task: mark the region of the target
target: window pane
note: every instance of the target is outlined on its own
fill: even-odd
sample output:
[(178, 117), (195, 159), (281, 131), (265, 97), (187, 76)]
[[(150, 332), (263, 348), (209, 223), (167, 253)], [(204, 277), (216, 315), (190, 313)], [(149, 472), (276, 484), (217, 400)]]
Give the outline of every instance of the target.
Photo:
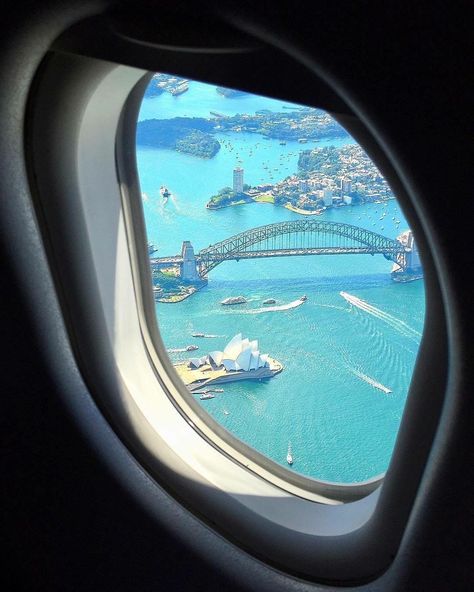
[(351, 483), (366, 480), (386, 471), (402, 413), (423, 328), (424, 312), (424, 287), (416, 243), (394, 195), (374, 164), (351, 136), (323, 111), (157, 73), (150, 83), (142, 103), (137, 132), (137, 155), (159, 327), (171, 360), (194, 398), (227, 430), (273, 460), (301, 474), (321, 480)]

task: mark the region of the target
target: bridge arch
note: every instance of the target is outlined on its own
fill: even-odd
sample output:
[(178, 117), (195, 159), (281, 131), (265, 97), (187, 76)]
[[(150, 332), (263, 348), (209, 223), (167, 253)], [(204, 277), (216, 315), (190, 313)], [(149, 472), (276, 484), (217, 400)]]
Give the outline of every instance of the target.
[(398, 256), (407, 250), (400, 242), (364, 228), (344, 223), (303, 219), (274, 223), (258, 227), (242, 232), (201, 250), (197, 256), (201, 275), (205, 275), (225, 260), (235, 260), (247, 258), (319, 254), (382, 254), (388, 259), (396, 261)]

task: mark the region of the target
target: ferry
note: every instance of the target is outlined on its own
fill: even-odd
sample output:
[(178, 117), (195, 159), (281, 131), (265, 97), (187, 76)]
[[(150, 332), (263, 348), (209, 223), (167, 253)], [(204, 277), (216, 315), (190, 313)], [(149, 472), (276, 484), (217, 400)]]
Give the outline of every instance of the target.
[(197, 332), (199, 333), (191, 333), (192, 337), (199, 338), (215, 338), (219, 336), (215, 334), (208, 334)]
[(186, 81), (184, 81), (177, 86), (173, 88), (169, 91), (171, 95), (176, 96), (177, 96), (185, 92), (189, 89), (189, 83)]
[(165, 205), (171, 195), (171, 194), (167, 188), (168, 187), (162, 186), (160, 188), (160, 193), (162, 197), (163, 203), (163, 205)]
[(237, 296), (235, 297), (229, 297), (220, 302), (221, 305), (233, 305), (245, 303), (248, 301), (242, 296)]

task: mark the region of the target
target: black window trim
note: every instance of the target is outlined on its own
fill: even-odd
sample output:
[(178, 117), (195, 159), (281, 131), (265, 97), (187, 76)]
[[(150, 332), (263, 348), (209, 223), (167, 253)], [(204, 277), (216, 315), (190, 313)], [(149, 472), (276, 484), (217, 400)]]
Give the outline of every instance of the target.
[[(172, 485), (169, 489), (178, 499), (209, 524), (254, 554), (277, 566), (302, 576), (321, 581), (334, 581), (335, 575), (345, 581), (361, 581), (374, 577), (387, 567), (396, 550), (412, 505), (431, 444), (440, 408), (440, 399), (445, 385), (437, 385), (438, 405), (433, 404), (432, 391), (428, 397), (426, 386), (426, 367), (433, 359), (445, 360), (445, 344), (439, 333), (444, 317), (435, 268), (426, 245), (425, 234), (409, 200), (405, 196), (402, 200), (407, 215), (415, 228), (423, 259), (428, 293), (426, 319), (427, 324), (422, 346), (423, 352), (417, 365), (411, 391), (417, 391), (417, 396), (409, 397), (392, 463), (381, 492), (376, 492), (377, 504), (371, 499), (373, 514), (364, 526), (335, 538), (327, 537), (316, 544), (314, 551), (324, 557), (333, 559), (333, 563), (326, 571), (322, 568), (321, 559), (315, 558), (314, 565), (304, 567), (288, 565), (288, 558), (277, 550), (262, 552), (255, 548), (255, 540), (265, 543), (265, 536), (273, 536), (271, 527), (263, 519), (260, 536), (254, 532), (236, 533), (240, 526), (236, 516), (224, 526), (196, 508), (192, 499), (194, 492), (180, 490), (184, 483)], [(63, 177), (52, 184), (52, 163), (45, 163), (46, 154), (41, 154), (46, 169), (39, 174), (38, 156), (33, 155), (31, 180), (36, 189), (36, 201), (45, 237), (48, 242), (51, 265), (57, 276), (57, 289), (63, 293), (63, 313), (69, 317), (70, 332), (76, 343), (76, 352), (83, 374), (99, 402), (103, 396), (105, 383), (93, 377), (96, 369), (89, 357), (91, 353), (100, 356), (105, 350), (87, 351), (81, 341), (80, 333), (92, 329), (87, 327), (78, 328), (74, 313), (68, 314), (74, 307), (75, 295), (66, 294), (65, 285), (76, 287), (84, 297), (87, 271), (76, 276), (60, 262), (60, 247), (69, 241), (62, 216), (66, 216), (67, 205), (61, 202), (61, 193), (67, 185)], [(141, 448), (118, 420), (111, 400), (101, 401), (100, 408), (130, 448), (153, 475), (153, 461)], [(98, 80), (116, 66), (97, 62), (93, 65), (85, 58), (75, 58), (64, 53), (60, 58), (63, 62), (59, 72), (68, 61), (79, 70), (83, 67), (82, 76), (87, 80), (94, 69)], [(136, 229), (137, 212), (132, 210), (137, 201), (135, 180), (126, 180), (125, 185), (130, 191), (130, 197), (124, 197), (124, 192), (119, 196), (123, 205), (128, 204), (130, 217), (135, 217), (132, 226)], [(33, 144), (38, 148), (38, 112), (35, 112), (38, 97), (32, 96), (30, 107), (33, 121), (30, 131)], [(132, 265), (143, 272), (146, 249), (138, 249), (130, 254)], [(387, 175), (387, 162), (383, 166), (375, 159), (393, 187), (394, 182), (401, 186), (404, 195), (403, 185), (390, 170)], [(40, 79), (47, 68), (52, 72), (57, 68), (58, 55), (49, 57), (40, 74)], [(432, 410), (430, 422), (423, 421), (425, 431), (420, 430), (420, 416), (426, 409), (429, 400)], [(382, 551), (374, 547), (374, 541), (383, 531), (386, 535)], [(347, 118), (340, 116), (341, 120), (358, 141), (363, 132), (354, 133), (357, 123), (352, 130)], [(132, 154), (129, 145), (125, 154), (116, 153), (118, 170), (122, 159), (130, 159)], [(44, 130), (55, 114), (51, 107), (40, 127)], [(80, 86), (71, 77), (71, 83), (64, 93), (78, 92)], [(151, 292), (140, 283), (144, 302), (151, 297)], [(143, 88), (143, 80), (140, 87), (134, 91), (130, 100), (135, 102)], [(413, 455), (413, 443), (419, 440), (419, 433), (423, 434), (422, 443)], [(158, 476), (154, 476), (163, 484), (169, 478), (175, 478), (172, 474)], [(128, 131), (131, 123), (123, 112), (122, 124)], [(341, 571), (341, 560), (346, 562), (350, 558), (350, 568)], [(52, 214), (51, 203), (57, 200), (58, 210)], [(139, 231), (139, 236), (134, 238), (144, 244), (144, 233)], [(350, 514), (351, 504), (347, 504), (343, 513)], [(158, 338), (155, 334), (152, 340), (158, 349)], [(360, 566), (355, 565), (361, 557), (365, 559)], [(309, 542), (303, 536), (302, 542), (305, 547)], [(76, 130), (71, 130), (70, 138), (74, 137)], [(42, 117), (45, 108), (43, 94)], [(367, 148), (367, 136), (362, 143)], [(402, 477), (404, 486), (402, 492), (400, 486)], [(399, 507), (393, 508), (395, 498)], [(367, 497), (361, 504), (370, 503)], [(437, 319), (434, 323), (427, 323), (431, 319)], [(46, 196), (46, 187), (51, 195)], [(74, 257), (72, 248), (69, 254)], [(108, 386), (114, 386), (112, 380)], [(42, 134), (41, 141), (46, 139)]]

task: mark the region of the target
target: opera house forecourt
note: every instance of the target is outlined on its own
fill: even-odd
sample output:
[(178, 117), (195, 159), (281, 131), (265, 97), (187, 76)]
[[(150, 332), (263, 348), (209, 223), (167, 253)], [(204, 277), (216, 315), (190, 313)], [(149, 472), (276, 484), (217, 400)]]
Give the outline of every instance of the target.
[(174, 366), (179, 376), (190, 391), (206, 386), (247, 379), (256, 380), (271, 378), (282, 371), (283, 367), (281, 363), (266, 354), (261, 354), (258, 348), (258, 341), (245, 338), (239, 333), (231, 339), (222, 351), (213, 351), (206, 355), (198, 358), (192, 358), (185, 362), (179, 363)]

